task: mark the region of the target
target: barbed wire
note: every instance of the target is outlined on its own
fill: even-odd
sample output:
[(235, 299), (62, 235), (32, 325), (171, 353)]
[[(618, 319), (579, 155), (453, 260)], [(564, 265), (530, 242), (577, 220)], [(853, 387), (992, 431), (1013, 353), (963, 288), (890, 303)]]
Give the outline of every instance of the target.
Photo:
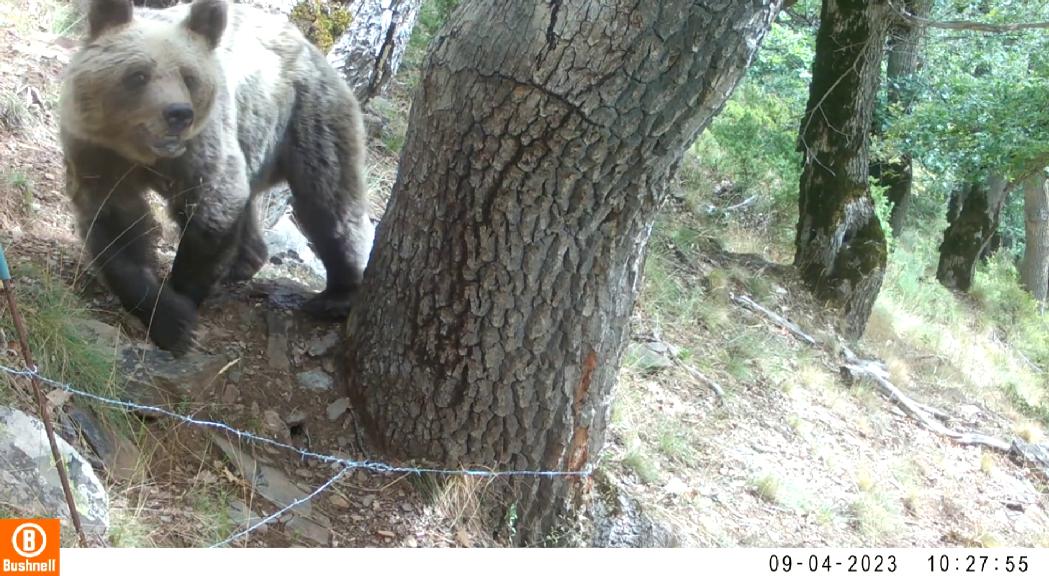
[(311, 500), (339, 481), (344, 475), (353, 469), (347, 468), (343, 468), (331, 478), (308, 495), (294, 500), (280, 509), (255, 523), (223, 540), (210, 546), (209, 548), (219, 548), (224, 547), (247, 535), (295, 508)]
[(331, 478), (307, 496), (297, 499), (245, 529), (212, 546), (221, 547), (236, 541), (295, 508), (311, 500), (333, 485), (349, 472), (360, 469), (380, 474), (404, 474), (483, 477), (489, 478), (512, 477), (588, 477), (592, 471), (591, 465), (578, 471), (544, 470), (505, 470), (459, 469), (395, 465), (373, 460), (357, 460), (305, 450), (287, 443), (239, 429), (219, 421), (195, 418), (160, 407), (111, 398), (80, 389), (67, 383), (52, 379), (41, 374), (35, 366), (30, 369), (17, 369), (0, 363), (0, 372), (17, 377), (36, 378), (41, 382), (72, 395), (113, 407), (159, 415), (179, 421), (187, 425), (218, 430), (231, 434), (239, 439), (264, 445), (294, 453), (303, 459), (312, 459), (341, 466), (340, 470)]

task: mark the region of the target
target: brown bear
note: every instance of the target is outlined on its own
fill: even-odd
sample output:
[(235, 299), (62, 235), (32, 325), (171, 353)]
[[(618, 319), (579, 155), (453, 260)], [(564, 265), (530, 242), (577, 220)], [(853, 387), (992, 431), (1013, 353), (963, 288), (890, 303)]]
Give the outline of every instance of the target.
[[(124, 307), (144, 323), (154, 343), (179, 355), (191, 345), (199, 306), (220, 279), (248, 280), (268, 259), (251, 202), (257, 193), (283, 181), (290, 185), (295, 218), (327, 271), (326, 289), (307, 303), (309, 312), (344, 318), (367, 263), (373, 234), (364, 175), (365, 142), (360, 108), (351, 91), (318, 51), (286, 20), (247, 6), (229, 6), (222, 0), (201, 0), (161, 10), (134, 9), (131, 0), (90, 0), (86, 41), (68, 65), (61, 100), (61, 136), (70, 195), (91, 260)], [(148, 189), (162, 195), (182, 234), (170, 274), (161, 278), (155, 269), (155, 225), (145, 195)]]

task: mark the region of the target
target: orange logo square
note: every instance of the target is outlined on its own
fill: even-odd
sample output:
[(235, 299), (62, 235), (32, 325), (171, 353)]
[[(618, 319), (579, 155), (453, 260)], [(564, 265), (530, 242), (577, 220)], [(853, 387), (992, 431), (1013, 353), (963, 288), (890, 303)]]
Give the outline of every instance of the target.
[(19, 574), (17, 575), (55, 576), (59, 573), (60, 536), (60, 521), (56, 519), (0, 519), (0, 575)]

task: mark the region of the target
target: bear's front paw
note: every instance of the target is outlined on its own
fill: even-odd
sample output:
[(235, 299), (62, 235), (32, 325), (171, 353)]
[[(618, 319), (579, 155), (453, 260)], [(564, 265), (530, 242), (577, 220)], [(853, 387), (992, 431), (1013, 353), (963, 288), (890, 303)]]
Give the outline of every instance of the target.
[(165, 291), (155, 310), (148, 327), (148, 332), (151, 339), (158, 347), (169, 351), (176, 357), (184, 355), (194, 346), (194, 332), (197, 322), (197, 309), (191, 300), (172, 291)]
[(329, 320), (341, 320), (347, 317), (351, 308), (356, 292), (352, 290), (325, 290), (308, 301), (303, 307), (303, 311), (318, 318)]

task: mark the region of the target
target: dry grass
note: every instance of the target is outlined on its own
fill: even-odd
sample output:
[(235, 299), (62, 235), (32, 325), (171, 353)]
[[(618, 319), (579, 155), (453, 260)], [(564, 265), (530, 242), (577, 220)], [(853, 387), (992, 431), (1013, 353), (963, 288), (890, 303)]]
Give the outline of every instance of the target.
[[(987, 533), (1011, 545), (1035, 542), (1049, 525), (1043, 506), (1036, 506), (1025, 526), (1005, 521), (991, 505), (966, 509), (941, 503), (975, 491), (1044, 502), (1044, 494), (1025, 480), (1027, 472), (1000, 458), (957, 446), (946, 450), (942, 440), (899, 414), (879, 392), (862, 382), (847, 388), (837, 374), (837, 358), (809, 348), (731, 303), (730, 294), (745, 292), (830, 341), (820, 328), (831, 323), (795, 281), (756, 270), (739, 260), (702, 253), (695, 230), (713, 233), (732, 251), (747, 251), (781, 259), (784, 248), (769, 247), (765, 231), (748, 236), (749, 226), (705, 223), (695, 207), (710, 203), (701, 189), (683, 189), (684, 199), (662, 216), (653, 234), (635, 325), (636, 332), (655, 331), (686, 354), (691, 364), (726, 389), (725, 404), (716, 405), (708, 391), (683, 384), (689, 379), (674, 366), (651, 374), (624, 367), (613, 408), (611, 460), (631, 491), (681, 533), (686, 542), (703, 545), (848, 545), (938, 544), (949, 530), (970, 533), (974, 543)], [(1018, 436), (1038, 437), (1037, 419), (1019, 417), (1015, 398), (1037, 404), (1045, 385), (989, 327), (974, 320), (973, 312), (927, 279), (912, 260), (929, 257), (912, 253), (910, 239), (903, 239), (859, 350), (886, 360), (892, 380), (920, 400), (954, 413), (965, 405), (980, 407), (980, 430), (1007, 435), (1014, 429), (988, 424), (1014, 419)], [(719, 516), (717, 531), (705, 519), (722, 505), (734, 512)], [(980, 519), (983, 528), (972, 529), (972, 518)], [(1025, 485), (1023, 496), (1012, 492)]]

